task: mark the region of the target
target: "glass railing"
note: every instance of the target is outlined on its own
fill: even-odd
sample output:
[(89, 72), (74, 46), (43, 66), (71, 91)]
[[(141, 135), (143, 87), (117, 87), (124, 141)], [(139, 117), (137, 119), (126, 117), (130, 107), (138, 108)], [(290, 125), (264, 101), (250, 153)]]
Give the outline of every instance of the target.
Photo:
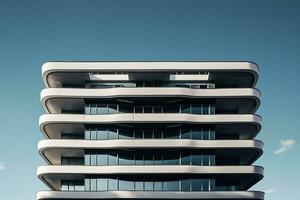
[(131, 178), (87, 178), (82, 181), (61, 181), (61, 191), (95, 191), (93, 192), (100, 191), (187, 191), (185, 192), (192, 191), (216, 191), (216, 183), (215, 179), (188, 178), (184, 178), (179, 180), (173, 179), (162, 179), (156, 180), (147, 178), (147, 179), (140, 178), (136, 178)]
[(87, 88), (129, 88), (148, 87), (179, 87), (183, 88), (200, 89), (211, 89), (215, 88), (215, 84), (213, 83), (191, 83), (193, 82), (187, 83), (171, 83), (165, 82), (167, 83), (157, 82), (136, 82), (138, 83), (133, 82), (121, 83), (123, 82), (107, 83), (100, 83), (90, 82), (92, 83), (88, 83), (84, 86)]
[(183, 129), (179, 128), (174, 128), (167, 130), (161, 131), (163, 130), (133, 130), (127, 129), (109, 128), (105, 129), (97, 128), (99, 129), (86, 129), (84, 133), (84, 138), (88, 140), (105, 140), (128, 139), (183, 139), (206, 140), (215, 140), (215, 131), (212, 129), (195, 129), (187, 128)]
[[(113, 153), (93, 153), (84, 155), (84, 165), (91, 166), (99, 166), (122, 165), (193, 165), (208, 166), (212, 166), (216, 165), (215, 160), (215, 155), (211, 154), (206, 154), (186, 152), (180, 153), (164, 153), (160, 152), (155, 154), (151, 154), (147, 153), (147, 154), (139, 152), (117, 152)], [(62, 158), (62, 161), (65, 160), (65, 158)], [(82, 160), (81, 162), (76, 162), (82, 164)], [(67, 163), (66, 161), (61, 163)]]
[(159, 106), (138, 106), (118, 104), (86, 104), (85, 107), (85, 114), (92, 115), (102, 115), (113, 114), (132, 113), (136, 114), (143, 113), (182, 113), (193, 114), (206, 115), (215, 114), (215, 108), (214, 104), (178, 104)]

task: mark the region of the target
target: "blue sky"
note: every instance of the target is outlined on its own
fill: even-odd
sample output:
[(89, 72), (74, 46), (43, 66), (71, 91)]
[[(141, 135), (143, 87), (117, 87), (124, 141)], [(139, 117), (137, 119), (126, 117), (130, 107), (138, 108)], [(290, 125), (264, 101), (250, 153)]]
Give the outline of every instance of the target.
[(181, 1), (171, 0), (150, 1), (142, 0), (137, 1), (65, 0), (25, 0), (21, 1), (9, 0), (0, 0), (0, 89), (1, 93), (0, 104), (0, 136), (0, 199), (35, 199), (37, 190), (47, 189), (36, 177), (36, 167), (45, 164), (37, 153), (37, 142), (43, 138), (38, 128), (38, 118), (43, 111), (39, 101), (39, 95), (43, 85), (41, 78), (41, 66), (43, 62), (51, 60), (215, 60), (252, 60), (260, 65), (260, 79), (257, 87), (262, 91), (262, 103), (258, 113), (263, 116), (263, 129), (257, 137), (265, 142), (263, 157), (256, 164), (265, 166), (265, 179), (252, 189), (267, 191), (266, 198), (274, 200), (293, 199), (297, 196), (300, 174), (297, 169), (300, 163), (299, 107), (300, 97), (299, 93), (300, 21), (300, 1), (265, 0), (239, 1), (223, 0)]

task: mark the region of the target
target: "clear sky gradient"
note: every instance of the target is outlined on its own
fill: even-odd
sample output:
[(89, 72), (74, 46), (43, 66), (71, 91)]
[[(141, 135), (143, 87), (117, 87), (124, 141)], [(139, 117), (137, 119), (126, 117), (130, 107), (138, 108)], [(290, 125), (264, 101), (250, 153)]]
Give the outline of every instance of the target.
[(265, 179), (252, 189), (267, 191), (266, 200), (298, 199), (300, 174), (299, 170), (300, 158), (299, 107), (300, 99), (299, 90), (300, 68), (299, 64), (300, 54), (300, 1), (264, 0), (253, 1), (239, 0), (180, 1), (172, 0), (149, 1), (143, 0), (134, 1), (68, 0), (6, 0), (0, 0), (0, 90), (1, 94), (0, 103), (0, 200), (29, 200), (36, 199), (36, 191), (47, 189), (36, 177), (36, 167), (46, 164), (37, 153), (37, 142), (43, 138), (38, 128), (38, 118), (43, 112), (39, 99), (40, 90), (44, 87), (41, 78), (41, 66), (43, 62), (54, 60), (178, 60), (199, 61), (248, 60), (256, 62), (260, 67), (260, 79), (257, 86), (262, 91), (262, 103), (258, 113), (263, 116), (263, 129), (257, 137), (265, 142), (264, 154), (256, 164), (265, 167)]

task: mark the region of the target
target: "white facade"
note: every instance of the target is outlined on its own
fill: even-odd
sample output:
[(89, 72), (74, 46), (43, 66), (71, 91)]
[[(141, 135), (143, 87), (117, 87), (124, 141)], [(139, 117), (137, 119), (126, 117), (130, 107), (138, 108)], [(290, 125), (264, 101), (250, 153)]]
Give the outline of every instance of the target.
[(45, 139), (39, 142), (38, 147), (39, 153), (48, 164), (38, 168), (37, 173), (39, 178), (49, 187), (48, 191), (39, 191), (36, 198), (42, 200), (83, 199), (244, 199), (259, 200), (264, 199), (264, 192), (248, 190), (263, 178), (263, 167), (252, 165), (262, 154), (263, 142), (254, 139), (261, 129), (261, 117), (255, 114), (260, 104), (260, 93), (255, 87), (258, 77), (258, 68), (256, 64), (248, 62), (48, 62), (42, 66), (42, 77), (46, 87), (41, 93), (41, 101), (46, 113), (40, 117), (39, 125)]

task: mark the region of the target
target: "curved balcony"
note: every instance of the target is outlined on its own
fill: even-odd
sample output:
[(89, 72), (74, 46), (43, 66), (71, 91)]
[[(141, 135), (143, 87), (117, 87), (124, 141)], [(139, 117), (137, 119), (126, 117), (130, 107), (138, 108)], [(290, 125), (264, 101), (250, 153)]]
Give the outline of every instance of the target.
[[(245, 88), (250, 87), (254, 87), (258, 78), (258, 67), (255, 63), (249, 62), (46, 62), (42, 68), (42, 77), (46, 87), (61, 87), (64, 85), (83, 86), (87, 81), (91, 81), (88, 73), (95, 72), (101, 73), (113, 72), (112, 76), (108, 76), (101, 80), (108, 81), (116, 80), (119, 81), (135, 81), (151, 79), (157, 80), (170, 81), (174, 80), (170, 77), (170, 72), (209, 72), (210, 74), (206, 79), (214, 82), (218, 85), (225, 85), (241, 87)], [(175, 80), (177, 81), (184, 80), (198, 80), (203, 81), (203, 77), (197, 77), (193, 76), (190, 78), (186, 78), (186, 76), (179, 75)], [(127, 75), (120, 74), (115, 76), (114, 72), (127, 73)]]
[(74, 157), (82, 157), (83, 159), (86, 150), (144, 150), (148, 149), (157, 150), (213, 150), (216, 156), (219, 156), (224, 158), (229, 157), (238, 157), (241, 165), (251, 165), (254, 161), (260, 157), (263, 151), (263, 142), (256, 140), (223, 140), (215, 141), (217, 140), (207, 141), (185, 140), (167, 140), (167, 139), (158, 141), (149, 139), (150, 140), (109, 140), (105, 141), (85, 140), (43, 140), (39, 142), (38, 149), (40, 154), (49, 164), (56, 165), (60, 165), (62, 156), (66, 155)]
[(37, 170), (37, 174), (40, 179), (47, 185), (54, 190), (59, 190), (61, 186), (61, 180), (83, 180), (87, 176), (123, 176), (145, 176), (146, 174), (147, 177), (160, 175), (169, 176), (182, 174), (181, 175), (201, 176), (218, 178), (232, 180), (238, 180), (240, 189), (243, 190), (247, 190), (263, 178), (263, 168), (259, 166), (170, 166), (157, 165), (155, 166), (40, 166)]
[(84, 199), (182, 199), (180, 200), (187, 199), (204, 199), (202, 200), (211, 199), (221, 200), (224, 199), (234, 199), (238, 200), (242, 199), (253, 200), (264, 200), (264, 193), (257, 191), (225, 191), (203, 192), (159, 192), (147, 191), (143, 192), (139, 191), (121, 191), (99, 192), (72, 192), (50, 191), (42, 191), (37, 193), (37, 200), (62, 199), (79, 199), (77, 200)]
[(83, 112), (85, 103), (86, 100), (97, 99), (116, 100), (120, 102), (124, 101), (134, 103), (147, 100), (150, 96), (152, 100), (158, 99), (160, 104), (176, 100), (185, 99), (189, 100), (214, 99), (216, 107), (223, 110), (229, 109), (232, 110), (238, 110), (240, 114), (254, 113), (258, 108), (260, 104), (260, 93), (257, 89), (247, 88), (240, 89), (236, 88), (230, 89), (211, 89), (201, 90), (185, 88), (121, 88), (99, 89), (85, 89), (63, 88), (48, 88), (41, 91), (41, 102), (45, 109), (49, 113), (61, 113), (61, 110), (79, 111)]
[(240, 138), (249, 138), (250, 136), (254, 137), (261, 129), (261, 117), (257, 115), (206, 115), (184, 114), (166, 114), (121, 114), (99, 115), (91, 115), (69, 114), (45, 114), (40, 117), (39, 122), (40, 129), (47, 138), (61, 138), (57, 135), (63, 132), (72, 133), (84, 132), (84, 125), (92, 124), (96, 125), (111, 124), (123, 124), (128, 125), (143, 124), (151, 124), (152, 127), (155, 124), (186, 124), (209, 125), (216, 125), (216, 133), (219, 125), (224, 130), (232, 129), (230, 130), (240, 130), (240, 134), (247, 135)]

